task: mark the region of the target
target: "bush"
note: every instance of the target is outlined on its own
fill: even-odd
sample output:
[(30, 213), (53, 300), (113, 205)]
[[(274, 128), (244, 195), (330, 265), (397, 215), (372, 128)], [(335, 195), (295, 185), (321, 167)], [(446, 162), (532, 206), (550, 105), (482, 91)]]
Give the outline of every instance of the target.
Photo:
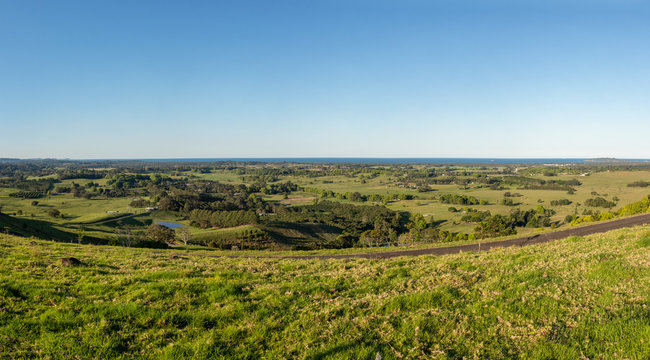
[(483, 203), (476, 198), (472, 196), (452, 194), (445, 194), (440, 197), (440, 202), (448, 204), (471, 205), (487, 205), (487, 202)]
[(650, 194), (643, 199), (635, 203), (629, 204), (618, 210), (616, 214), (619, 216), (625, 216), (639, 214), (644, 213), (650, 211)]
[(617, 216), (616, 215), (610, 212), (600, 213), (598, 220), (601, 221), (603, 221), (613, 219)]
[(570, 205), (572, 202), (568, 199), (564, 198), (564, 199), (557, 200), (553, 200), (550, 202), (551, 206), (559, 206)]
[(502, 205), (509, 206), (514, 206), (516, 205), (512, 199), (510, 198), (503, 198), (501, 202)]
[(578, 225), (585, 222), (593, 222), (594, 220), (591, 214), (586, 216), (582, 216), (574, 219), (570, 224), (573, 226)]
[(584, 206), (594, 207), (598, 207), (611, 208), (617, 205), (615, 204), (617, 203), (611, 202), (601, 197), (597, 197), (595, 198), (591, 198), (586, 200), (584, 204), (586, 205)]
[(643, 188), (650, 186), (650, 182), (642, 181), (637, 181), (626, 185), (629, 187), (645, 187)]

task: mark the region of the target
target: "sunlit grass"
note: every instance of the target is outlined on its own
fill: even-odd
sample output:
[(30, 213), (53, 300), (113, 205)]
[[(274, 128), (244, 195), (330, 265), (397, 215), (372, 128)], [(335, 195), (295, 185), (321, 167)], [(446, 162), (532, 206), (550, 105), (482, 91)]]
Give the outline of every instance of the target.
[[(377, 351), (385, 358), (650, 358), (650, 226), (582, 237), (577, 237), (533, 246), (436, 257), (429, 256), (386, 260), (299, 260), (251, 258), (203, 258), (175, 250), (168, 251), (54, 243), (6, 236), (0, 238), (0, 358), (102, 358), (125, 357), (150, 358), (375, 358)], [(59, 258), (74, 255), (86, 264), (80, 267), (61, 267)]]

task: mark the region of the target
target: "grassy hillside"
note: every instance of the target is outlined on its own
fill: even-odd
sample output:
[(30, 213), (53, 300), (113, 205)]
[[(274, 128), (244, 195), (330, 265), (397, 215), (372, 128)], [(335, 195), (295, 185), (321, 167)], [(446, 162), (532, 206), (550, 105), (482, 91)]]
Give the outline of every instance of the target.
[(229, 249), (233, 246), (249, 249), (294, 250), (303, 250), (320, 249), (335, 241), (341, 230), (336, 227), (324, 224), (296, 223), (273, 221), (262, 226), (256, 225), (245, 225), (228, 228), (205, 230), (192, 228), (192, 242), (204, 244), (223, 249)]
[[(382, 260), (302, 260), (251, 258), (206, 258), (183, 253), (172, 259), (172, 252), (47, 242), (0, 235), (0, 358), (241, 358), (374, 359), (378, 351), (385, 359), (408, 358), (650, 358), (650, 226), (519, 248), (498, 249), (487, 253)], [(60, 257), (75, 256), (86, 264), (78, 267), (61, 267)]]
[(302, 250), (322, 248), (324, 244), (326, 245), (336, 240), (337, 236), (341, 234), (341, 230), (336, 227), (324, 224), (298, 223), (279, 222), (275, 221), (268, 224), (263, 227), (264, 231), (270, 234), (271, 238), (281, 246), (281, 248)]
[(78, 236), (72, 233), (60, 230), (54, 227), (51, 223), (43, 221), (24, 218), (12, 217), (8, 215), (0, 213), (0, 231), (27, 237), (35, 237), (41, 239), (48, 239), (60, 241), (75, 241)]

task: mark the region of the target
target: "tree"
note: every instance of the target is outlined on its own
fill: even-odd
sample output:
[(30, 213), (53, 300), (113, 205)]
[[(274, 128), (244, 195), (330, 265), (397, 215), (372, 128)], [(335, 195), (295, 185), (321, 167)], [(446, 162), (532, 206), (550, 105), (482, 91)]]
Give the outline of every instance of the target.
[(118, 240), (122, 246), (126, 247), (130, 247), (132, 244), (133, 237), (130, 229), (116, 228), (115, 232), (117, 236)]
[(508, 217), (501, 215), (494, 215), (481, 222), (475, 227), (475, 231), (478, 238), (493, 237), (511, 235), (516, 233), (515, 225), (513, 220), (513, 216)]
[(83, 227), (81, 227), (76, 231), (77, 235), (78, 244), (81, 244), (83, 239), (85, 236), (85, 228)]
[(53, 208), (48, 211), (48, 215), (50, 215), (52, 217), (59, 217), (61, 214), (59, 210)]
[(149, 240), (153, 242), (162, 244), (166, 245), (170, 243), (173, 243), (175, 238), (175, 234), (173, 230), (167, 227), (157, 224), (152, 224), (146, 229), (145, 233), (145, 237)]
[(178, 236), (178, 237), (184, 244), (187, 249), (187, 247), (188, 243), (191, 238), (191, 236), (189, 232), (189, 227), (185, 226), (183, 226), (177, 230)]
[(422, 215), (418, 213), (414, 213), (409, 217), (409, 222), (406, 226), (409, 230), (409, 240), (412, 242), (416, 242), (422, 240), (421, 231), (427, 228), (427, 224), (426, 220)]
[(349, 199), (352, 201), (362, 201), (362, 195), (358, 192), (354, 192), (350, 194)]

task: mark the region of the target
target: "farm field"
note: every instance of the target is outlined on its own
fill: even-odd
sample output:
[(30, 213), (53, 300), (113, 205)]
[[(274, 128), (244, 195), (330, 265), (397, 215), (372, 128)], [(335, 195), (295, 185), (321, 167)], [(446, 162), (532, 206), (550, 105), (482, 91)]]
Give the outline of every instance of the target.
[[(588, 176), (562, 175), (552, 177), (553, 180), (566, 180), (577, 179), (583, 184), (578, 186), (574, 194), (568, 194), (563, 190), (530, 190), (513, 188), (501, 190), (494, 190), (486, 188), (467, 188), (456, 185), (431, 185), (433, 191), (426, 193), (419, 193), (415, 190), (402, 188), (399, 181), (390, 181), (384, 177), (368, 180), (363, 184), (361, 180), (342, 177), (326, 177), (316, 182), (298, 178), (286, 178), (302, 186), (330, 190), (343, 193), (357, 191), (364, 195), (381, 194), (381, 195), (405, 193), (417, 197), (412, 200), (403, 200), (392, 202), (387, 205), (390, 209), (420, 213), (427, 217), (446, 220), (443, 226), (455, 230), (463, 228), (463, 224), (458, 224), (463, 213), (456, 213), (450, 214), (448, 210), (450, 206), (463, 207), (450, 204), (443, 204), (436, 200), (441, 194), (459, 194), (470, 195), (482, 200), (488, 201), (490, 205), (471, 205), (471, 207), (482, 211), (489, 210), (496, 213), (508, 213), (513, 207), (500, 204), (505, 192), (515, 192), (522, 195), (516, 198), (517, 207), (524, 207), (533, 208), (539, 205), (551, 208), (558, 212), (552, 217), (559, 221), (569, 214), (578, 213), (590, 209), (583, 204), (586, 200), (595, 196), (594, 191), (600, 196), (612, 198), (617, 196), (619, 204), (625, 204), (637, 201), (650, 193), (648, 188), (626, 186), (636, 181), (650, 181), (650, 171), (611, 171), (593, 173)], [(550, 201), (568, 198), (573, 204), (565, 206), (551, 206)], [(542, 175), (535, 175), (534, 177), (545, 181), (550, 178)], [(305, 194), (299, 194), (296, 198), (306, 198)]]
[[(5, 232), (55, 239), (63, 232), (67, 241), (117, 244), (120, 233), (125, 232), (141, 238), (145, 229), (156, 221), (173, 222), (188, 228), (192, 246), (214, 246), (225, 249), (308, 250), (377, 245), (377, 235), (370, 236), (372, 230), (381, 231), (381, 243), (417, 245), (423, 243), (474, 241), (477, 236), (500, 237), (516, 234), (523, 236), (572, 227), (572, 220), (593, 214), (612, 213), (626, 205), (643, 199), (649, 194), (650, 170), (643, 164), (541, 166), (521, 164), (492, 166), (399, 164), (389, 165), (354, 164), (230, 163), (183, 164), (163, 163), (141, 167), (109, 162), (89, 165), (79, 162), (46, 164), (48, 170), (30, 171), (41, 175), (28, 175), (22, 181), (14, 172), (6, 171), (0, 178), (0, 211), (18, 220), (4, 226)], [(477, 233), (477, 225), (486, 218), (509, 215), (518, 210), (524, 217), (510, 230), (481, 235)], [(421, 214), (425, 228), (413, 229), (413, 218)], [(447, 202), (444, 198), (460, 199), (469, 203)], [(600, 200), (604, 205), (596, 206), (588, 202)], [(42, 189), (29, 194), (24, 188)], [(473, 214), (482, 216), (469, 220), (465, 218)], [(429, 231), (428, 240), (419, 234)], [(354, 215), (355, 209), (366, 213)], [(29, 231), (35, 225), (40, 231)]]
[[(429, 256), (383, 260), (299, 260), (247, 258), (206, 258), (172, 250), (155, 250), (57, 243), (0, 235), (0, 358), (105, 358), (124, 357), (147, 358), (271, 358), (374, 359), (378, 352), (384, 359), (411, 358), (601, 358), (647, 358), (650, 354), (650, 261), (650, 227), (646, 226), (583, 237), (574, 237), (540, 245), (436, 257)], [(83, 266), (61, 267), (60, 258), (70, 256), (81, 259)]]

